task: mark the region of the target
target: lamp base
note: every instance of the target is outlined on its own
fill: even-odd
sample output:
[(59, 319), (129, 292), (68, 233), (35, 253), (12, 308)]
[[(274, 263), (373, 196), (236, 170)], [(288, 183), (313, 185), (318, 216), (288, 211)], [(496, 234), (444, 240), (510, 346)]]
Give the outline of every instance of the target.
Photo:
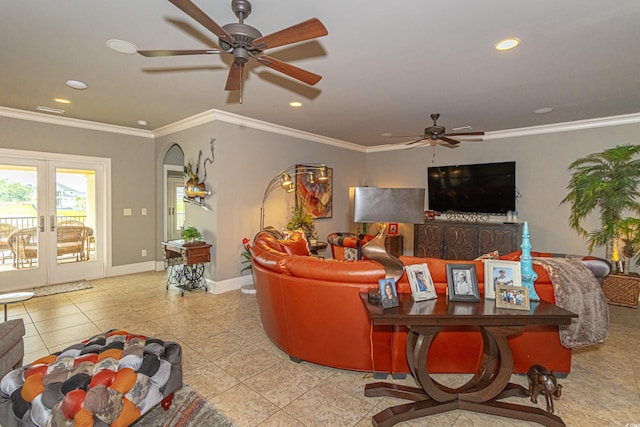
[(241, 292), (247, 294), (256, 294), (256, 292), (257, 292), (254, 284), (246, 284), (248, 285), (243, 285), (241, 288)]
[(404, 272), (404, 267), (401, 261), (387, 252), (385, 246), (385, 242), (387, 234), (387, 226), (385, 224), (375, 237), (369, 242), (362, 246), (362, 253), (368, 258), (381, 264), (385, 270), (385, 278), (393, 278), (396, 283), (402, 276)]

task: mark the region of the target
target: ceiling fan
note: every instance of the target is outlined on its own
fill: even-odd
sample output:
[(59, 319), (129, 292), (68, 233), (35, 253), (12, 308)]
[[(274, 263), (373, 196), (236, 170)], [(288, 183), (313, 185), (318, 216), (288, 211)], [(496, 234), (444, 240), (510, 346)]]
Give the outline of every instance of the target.
[(322, 76), (286, 63), (263, 53), (264, 49), (277, 47), (324, 36), (329, 33), (322, 23), (315, 17), (268, 35), (264, 36), (255, 28), (244, 23), (244, 19), (251, 14), (251, 3), (247, 0), (232, 0), (231, 7), (239, 22), (227, 24), (221, 27), (190, 0), (168, 0), (185, 13), (217, 36), (219, 45), (223, 49), (179, 50), (138, 50), (138, 54), (148, 57), (212, 54), (233, 54), (233, 60), (226, 83), (225, 90), (230, 91), (242, 91), (243, 72), (245, 63), (251, 58), (255, 58), (258, 62), (270, 68), (310, 85), (314, 85), (320, 81)]
[(437, 125), (436, 121), (440, 117), (440, 113), (435, 113), (430, 115), (430, 116), (433, 121), (433, 125), (424, 129), (424, 135), (416, 135), (394, 136), (394, 138), (401, 138), (419, 137), (418, 139), (408, 142), (403, 142), (404, 145), (408, 145), (420, 144), (416, 146), (427, 145), (442, 145), (450, 148), (454, 148), (461, 142), (456, 139), (450, 138), (451, 136), (464, 137), (466, 141), (481, 141), (481, 138), (468, 139), (467, 136), (481, 136), (485, 134), (483, 131), (471, 132), (463, 132), (445, 133), (447, 128)]

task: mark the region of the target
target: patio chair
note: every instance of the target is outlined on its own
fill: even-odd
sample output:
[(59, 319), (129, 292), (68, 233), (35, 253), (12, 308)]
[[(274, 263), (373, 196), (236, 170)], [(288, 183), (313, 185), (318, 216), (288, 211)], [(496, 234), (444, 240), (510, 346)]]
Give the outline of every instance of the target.
[(13, 232), (17, 230), (18, 228), (8, 223), (0, 223), (0, 251), (2, 258), (2, 263), (4, 264), (7, 257), (6, 252), (11, 253), (10, 248), (8, 242), (8, 236)]
[(28, 262), (30, 267), (32, 266), (33, 260), (37, 259), (37, 242), (38, 230), (35, 228), (19, 229), (12, 232), (8, 237), (8, 244), (13, 254), (15, 268), (24, 268), (26, 263)]

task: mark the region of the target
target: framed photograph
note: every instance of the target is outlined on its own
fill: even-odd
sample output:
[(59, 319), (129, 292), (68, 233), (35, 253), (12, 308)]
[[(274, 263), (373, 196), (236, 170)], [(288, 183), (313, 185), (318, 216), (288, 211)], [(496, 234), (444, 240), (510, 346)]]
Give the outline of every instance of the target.
[(296, 165), (296, 205), (301, 204), (306, 212), (310, 214), (314, 219), (328, 218), (332, 217), (333, 170), (333, 168), (327, 168), (327, 175), (328, 179), (324, 181), (314, 180), (311, 179), (312, 173), (317, 177), (318, 167), (306, 165)]
[(446, 264), (447, 279), (449, 300), (452, 301), (468, 301), (479, 302), (480, 300), (477, 277), (476, 278), (475, 264)]
[(393, 278), (386, 278), (382, 279), (379, 279), (379, 285), (381, 297), (381, 303), (383, 308), (388, 308), (395, 307), (399, 306), (399, 302), (395, 282)]
[(388, 223), (387, 233), (388, 235), (393, 236), (398, 235), (398, 223)]
[(508, 286), (498, 285), (496, 288), (496, 308), (502, 308), (524, 310), (529, 310), (530, 306), (529, 289), (521, 286)]
[(484, 260), (485, 275), (484, 282), (484, 295), (485, 299), (496, 299), (496, 289), (497, 285), (508, 286), (521, 286), (521, 267), (520, 262), (513, 261), (488, 260)]
[(435, 287), (430, 272), (426, 263), (423, 264), (409, 265), (404, 268), (409, 281), (412, 293), (412, 297), (414, 301), (423, 301), (437, 298)]

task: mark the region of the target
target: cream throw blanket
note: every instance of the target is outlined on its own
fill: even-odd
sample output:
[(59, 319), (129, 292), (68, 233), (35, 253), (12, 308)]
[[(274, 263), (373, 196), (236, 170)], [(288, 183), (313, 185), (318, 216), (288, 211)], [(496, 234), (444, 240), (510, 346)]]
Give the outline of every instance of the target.
[(570, 325), (560, 326), (559, 331), (561, 344), (568, 348), (578, 348), (601, 342), (605, 339), (608, 333), (608, 306), (600, 285), (591, 271), (581, 261), (563, 258), (555, 258), (535, 257), (532, 262), (542, 266), (547, 270), (554, 288), (556, 305), (579, 315)]

